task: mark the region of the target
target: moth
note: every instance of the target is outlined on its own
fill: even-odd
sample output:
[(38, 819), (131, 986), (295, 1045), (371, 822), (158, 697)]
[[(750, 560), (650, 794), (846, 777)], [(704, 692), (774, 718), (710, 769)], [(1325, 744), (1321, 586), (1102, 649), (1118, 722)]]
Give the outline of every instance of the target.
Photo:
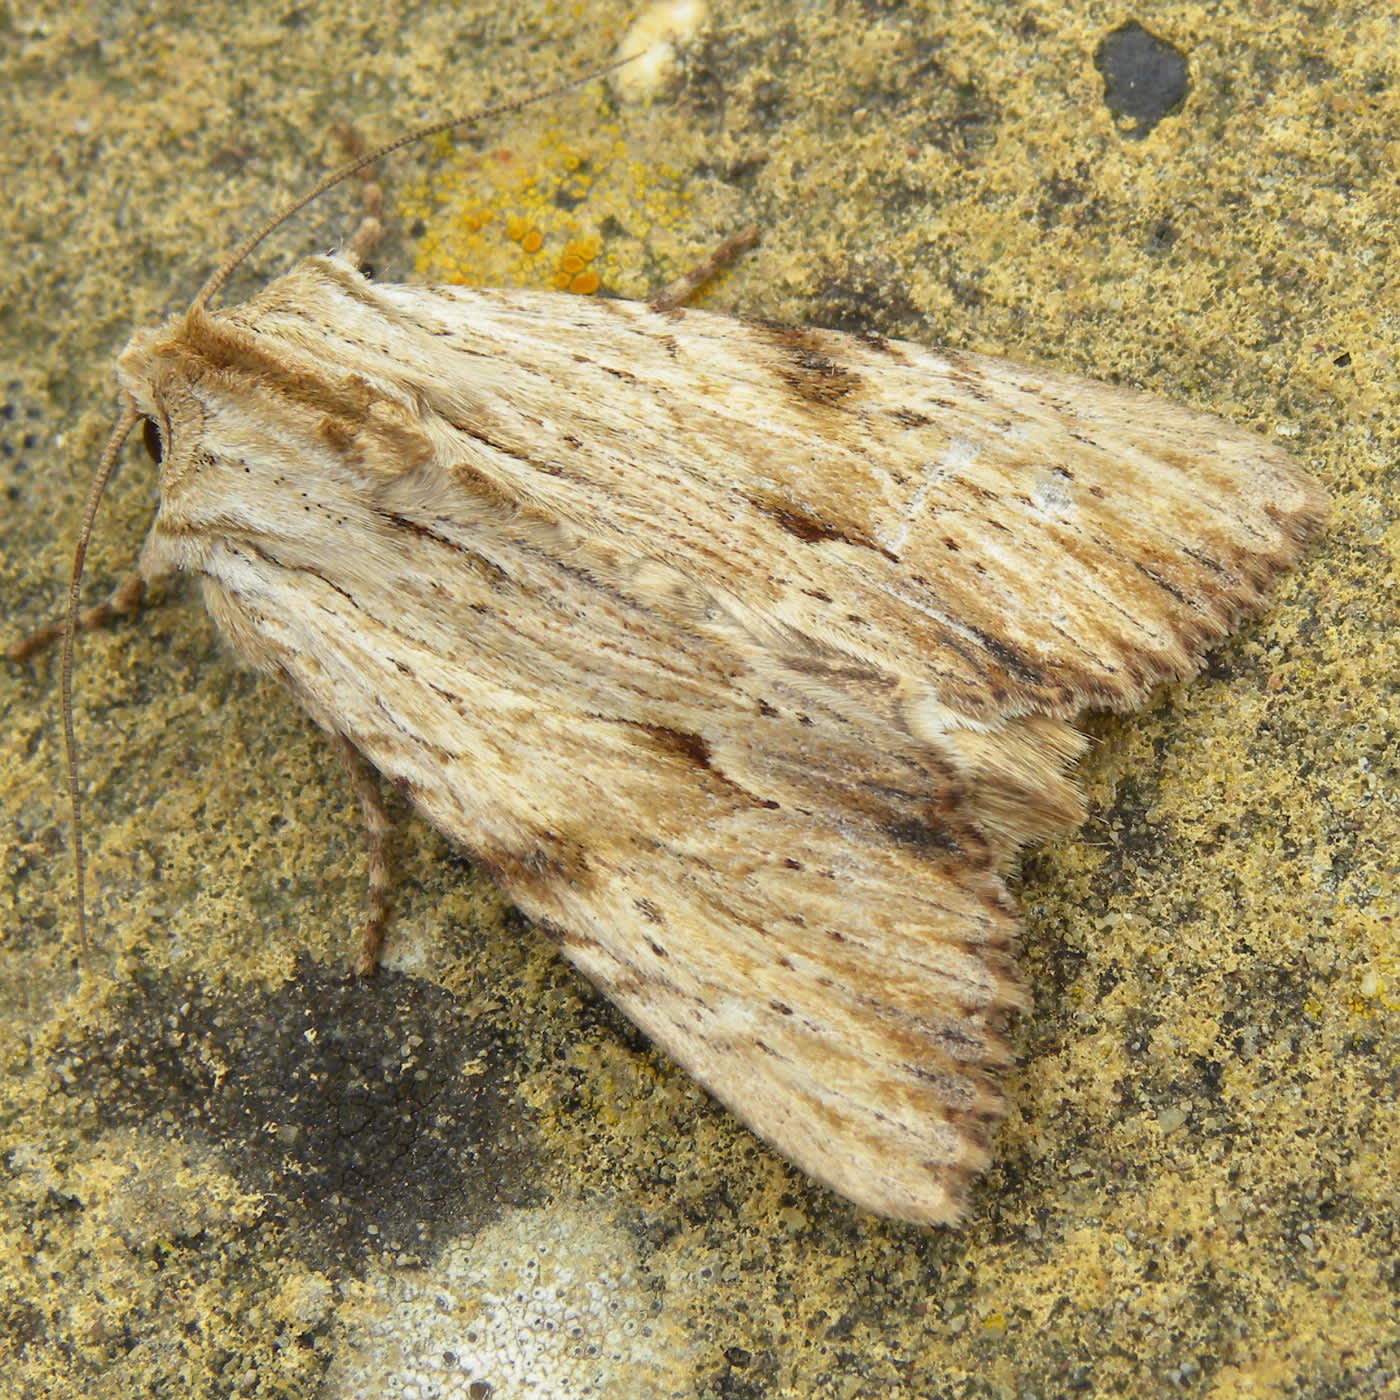
[(1324, 519), (1325, 493), (1278, 448), (1218, 418), (1132, 391), (982, 355), (684, 309), (547, 292), (372, 283), (345, 257), (311, 257), (240, 305), (210, 307), (226, 266), (187, 311), (131, 339), (117, 366), (129, 426), (139, 423), (159, 462), (159, 503), (123, 611), (146, 583), (173, 572), (195, 575), (215, 624), (248, 664), (279, 679), (324, 729), (399, 787), (442, 834), (489, 870), (525, 915), (556, 933), (564, 955), (660, 1047), (779, 1153), (860, 1207), (913, 1222), (954, 1222), (1003, 1110), (1008, 1018), (1028, 1000), (1013, 958), (1019, 915), (1005, 882), (1021, 849), (1080, 823), (1085, 811), (1070, 770), (1083, 745), (1077, 715), (1139, 708), (1155, 687), (1196, 673), (1205, 652), (1259, 607)]

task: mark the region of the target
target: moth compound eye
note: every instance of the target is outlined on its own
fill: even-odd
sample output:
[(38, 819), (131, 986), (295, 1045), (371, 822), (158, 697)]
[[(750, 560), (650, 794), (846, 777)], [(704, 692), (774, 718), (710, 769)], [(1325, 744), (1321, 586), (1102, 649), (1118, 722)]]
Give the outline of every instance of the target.
[(164, 452), (163, 442), (161, 433), (154, 419), (146, 416), (143, 420), (142, 434), (145, 447), (153, 462), (158, 466), (162, 463)]

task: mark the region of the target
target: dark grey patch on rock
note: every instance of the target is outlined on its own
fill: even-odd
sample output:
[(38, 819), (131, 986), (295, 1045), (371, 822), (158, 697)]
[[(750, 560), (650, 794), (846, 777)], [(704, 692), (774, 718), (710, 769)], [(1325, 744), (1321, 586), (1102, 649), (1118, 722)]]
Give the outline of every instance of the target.
[(1105, 80), (1105, 100), (1124, 134), (1133, 139), (1144, 139), (1164, 117), (1181, 107), (1190, 88), (1187, 58), (1173, 45), (1156, 37), (1134, 20), (1109, 33), (1095, 53), (1095, 63)]
[(524, 1109), (511, 1095), (513, 1053), (497, 1029), (470, 1019), (447, 992), (409, 976), (385, 970), (371, 980), (353, 979), (302, 959), (295, 977), (274, 990), (219, 988), (142, 972), (133, 980), (110, 1027), (57, 1053), (53, 1065), (64, 1091), (80, 1099), (85, 1129), (95, 1132), (133, 1126), (213, 1147), (243, 1188), (262, 1195), (268, 1222), (283, 1228), (287, 1248), (317, 1269), (354, 1267), (384, 1255), (425, 1258), (438, 1238), (485, 1223), (507, 1207), (528, 1204), (530, 1138), (519, 1131)]

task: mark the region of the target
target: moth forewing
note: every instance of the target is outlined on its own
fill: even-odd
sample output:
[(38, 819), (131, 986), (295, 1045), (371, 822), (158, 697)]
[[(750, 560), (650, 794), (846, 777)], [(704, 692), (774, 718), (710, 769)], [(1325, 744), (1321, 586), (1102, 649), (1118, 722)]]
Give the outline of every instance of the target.
[(671, 1055), (781, 1153), (858, 1204), (911, 1221), (954, 1221), (1004, 1104), (996, 1073), (1010, 1060), (1004, 1025), (1026, 998), (1011, 957), (1017, 916), (1003, 881), (1020, 846), (1076, 823), (1083, 812), (1068, 770), (1083, 741), (1069, 722), (1085, 708), (1131, 709), (1159, 682), (1188, 675), (1295, 559), (1326, 508), (1319, 487), (1269, 444), (1207, 415), (1069, 376), (889, 341), (548, 293), (369, 284), (348, 262), (311, 258), (240, 307), (193, 311), (135, 339), (120, 362), (124, 389), (162, 436), (161, 501), (141, 570), (198, 573), (217, 624), (251, 663), (281, 678), (323, 726), (346, 739), (451, 839), (483, 861), (525, 913), (558, 931), (564, 953)]

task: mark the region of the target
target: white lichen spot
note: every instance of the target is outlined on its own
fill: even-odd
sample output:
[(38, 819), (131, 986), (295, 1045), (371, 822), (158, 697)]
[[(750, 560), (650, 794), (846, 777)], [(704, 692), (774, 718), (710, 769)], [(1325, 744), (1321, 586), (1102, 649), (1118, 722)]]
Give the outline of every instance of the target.
[(619, 97), (628, 102), (650, 101), (663, 90), (674, 74), (678, 54), (694, 40), (707, 18), (707, 6), (700, 0), (661, 0), (646, 8), (633, 23), (616, 51), (618, 60), (637, 56), (612, 76), (612, 83)]
[(340, 1318), (351, 1345), (333, 1361), (322, 1393), (325, 1400), (378, 1400), (409, 1396), (416, 1400), (470, 1400), (488, 1394), (492, 1400), (578, 1400), (626, 1395), (632, 1400), (666, 1400), (687, 1395), (695, 1361), (683, 1347), (657, 1336), (662, 1285), (640, 1265), (630, 1236), (615, 1226), (559, 1209), (513, 1211), (472, 1239), (451, 1244), (430, 1268), (382, 1274), (366, 1279), (367, 1298)]

